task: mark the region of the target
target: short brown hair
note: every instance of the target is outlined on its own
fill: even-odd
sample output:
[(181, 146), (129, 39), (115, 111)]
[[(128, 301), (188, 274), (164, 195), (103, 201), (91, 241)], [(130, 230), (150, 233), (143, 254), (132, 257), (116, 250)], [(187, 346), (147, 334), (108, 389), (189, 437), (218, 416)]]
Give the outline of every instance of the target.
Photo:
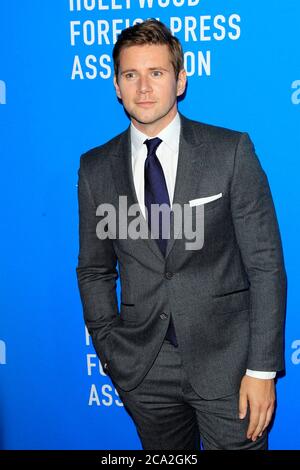
[(140, 23), (125, 29), (121, 32), (114, 46), (113, 50), (114, 72), (118, 81), (118, 76), (121, 50), (124, 48), (136, 45), (144, 45), (148, 44), (159, 45), (167, 45), (170, 52), (171, 60), (175, 73), (176, 79), (177, 81), (179, 73), (184, 67), (183, 51), (179, 40), (174, 36), (172, 34), (169, 28), (165, 24), (154, 18), (150, 18)]

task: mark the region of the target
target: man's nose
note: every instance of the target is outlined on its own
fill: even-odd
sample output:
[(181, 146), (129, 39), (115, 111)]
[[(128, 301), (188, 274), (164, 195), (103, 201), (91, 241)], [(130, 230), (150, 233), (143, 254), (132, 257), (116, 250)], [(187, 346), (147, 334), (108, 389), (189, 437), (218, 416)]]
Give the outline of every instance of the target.
[(138, 83), (138, 92), (141, 93), (146, 93), (152, 91), (152, 88), (148, 77), (146, 76), (141, 76)]

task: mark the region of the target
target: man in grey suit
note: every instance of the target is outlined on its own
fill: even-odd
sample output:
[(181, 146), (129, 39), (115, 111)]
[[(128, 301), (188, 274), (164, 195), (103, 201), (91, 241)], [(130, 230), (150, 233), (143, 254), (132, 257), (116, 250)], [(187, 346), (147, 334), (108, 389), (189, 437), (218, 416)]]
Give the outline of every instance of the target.
[[(87, 152), (81, 157), (78, 186), (80, 245), (77, 274), (85, 321), (103, 368), (111, 378), (126, 408), (133, 419), (144, 449), (199, 449), (201, 440), (205, 449), (268, 449), (268, 428), (276, 402), (274, 379), (276, 372), (284, 369), (284, 329), (286, 294), (286, 277), (279, 229), (267, 177), (260, 164), (248, 134), (189, 120), (177, 111), (177, 98), (185, 92), (186, 79), (181, 44), (161, 22), (151, 19), (122, 31), (114, 47), (115, 89), (131, 121), (129, 128), (108, 142)], [(187, 220), (201, 227), (203, 239), (200, 245), (191, 245), (188, 231), (180, 230)], [(170, 208), (157, 220), (149, 210), (155, 204)], [(120, 274), (121, 302), (119, 313), (116, 292), (116, 281)], [(161, 232), (162, 221), (170, 223), (167, 237)], [(174, 207), (182, 209), (182, 224), (175, 217)], [(115, 225), (110, 223), (109, 212), (115, 216)], [(137, 225), (144, 236), (136, 237)], [(188, 208), (189, 217), (185, 218), (184, 206)], [(139, 217), (132, 211), (138, 207)], [(154, 227), (159, 230), (153, 238)]]

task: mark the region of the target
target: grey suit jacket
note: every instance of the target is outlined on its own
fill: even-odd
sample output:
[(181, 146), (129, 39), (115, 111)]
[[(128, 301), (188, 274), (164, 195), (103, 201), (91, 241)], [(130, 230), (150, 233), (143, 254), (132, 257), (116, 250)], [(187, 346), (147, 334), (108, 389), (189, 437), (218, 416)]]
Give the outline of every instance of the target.
[[(171, 314), (175, 325), (181, 356), (192, 385), (203, 398), (213, 399), (237, 392), (246, 369), (267, 371), (284, 369), (284, 330), (286, 299), (286, 277), (279, 228), (267, 178), (256, 155), (248, 134), (192, 121), (180, 114), (181, 130), (178, 163), (173, 204), (187, 204), (190, 200), (222, 193), (222, 196), (204, 206), (204, 243), (201, 249), (185, 250), (186, 238), (177, 235), (173, 225), (164, 258), (155, 239), (123, 239), (119, 236), (100, 240), (96, 234), (96, 226), (101, 218), (95, 214), (99, 204), (110, 203), (116, 208), (117, 226), (119, 221), (119, 195), (127, 196), (127, 205), (138, 204), (132, 176), (130, 133), (129, 128), (105, 144), (93, 149), (81, 156), (78, 186), (80, 245), (77, 274), (85, 321), (98, 356), (105, 371), (121, 389), (130, 390), (139, 384), (151, 366), (162, 344)], [(121, 286), (121, 304), (119, 310), (116, 293), (116, 282), (119, 275)], [(137, 215), (128, 217), (129, 224)], [(195, 206), (191, 216), (196, 217)]]

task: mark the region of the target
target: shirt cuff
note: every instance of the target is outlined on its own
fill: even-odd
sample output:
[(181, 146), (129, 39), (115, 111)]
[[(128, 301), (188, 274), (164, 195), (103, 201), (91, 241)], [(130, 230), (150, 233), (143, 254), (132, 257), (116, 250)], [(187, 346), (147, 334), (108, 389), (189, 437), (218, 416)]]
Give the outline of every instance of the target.
[(276, 372), (275, 372), (256, 371), (255, 371), (247, 369), (245, 374), (251, 377), (262, 379), (272, 379), (276, 377)]

